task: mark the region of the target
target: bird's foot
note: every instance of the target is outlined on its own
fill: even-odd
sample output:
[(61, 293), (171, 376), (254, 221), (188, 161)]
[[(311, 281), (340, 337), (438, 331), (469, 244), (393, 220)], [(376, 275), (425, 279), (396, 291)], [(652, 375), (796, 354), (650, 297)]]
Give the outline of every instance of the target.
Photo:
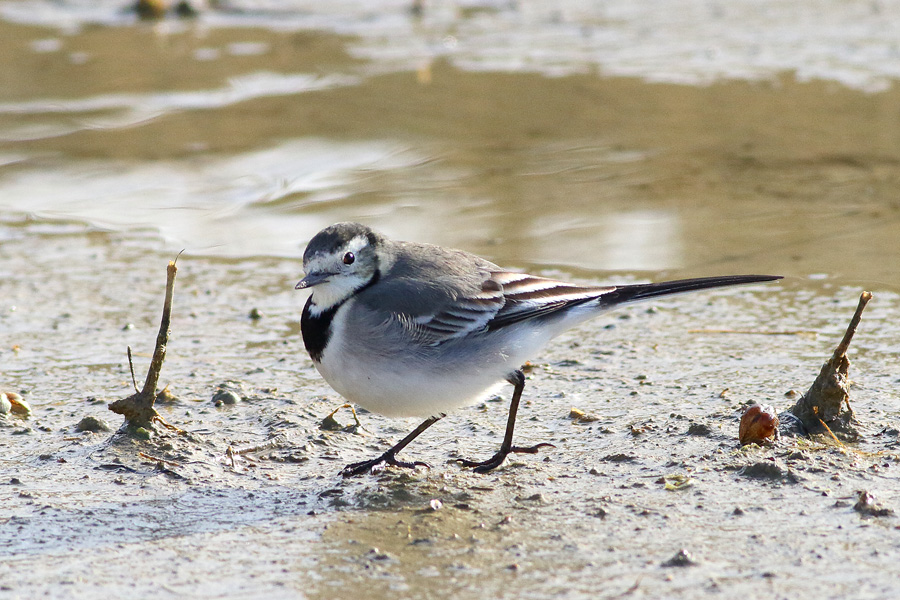
[(512, 446), (508, 449), (501, 448), (493, 457), (485, 461), (473, 461), (465, 459), (458, 459), (457, 462), (464, 467), (473, 467), (474, 472), (484, 474), (500, 466), (505, 460), (508, 455), (514, 453), (535, 454), (543, 447), (555, 448), (554, 444), (546, 443), (540, 443), (529, 447)]
[(421, 466), (431, 469), (430, 464), (420, 461), (408, 462), (397, 460), (393, 452), (389, 451), (374, 459), (350, 464), (342, 469), (341, 474), (345, 477), (349, 477), (383, 469), (387, 465), (405, 468), (414, 468)]

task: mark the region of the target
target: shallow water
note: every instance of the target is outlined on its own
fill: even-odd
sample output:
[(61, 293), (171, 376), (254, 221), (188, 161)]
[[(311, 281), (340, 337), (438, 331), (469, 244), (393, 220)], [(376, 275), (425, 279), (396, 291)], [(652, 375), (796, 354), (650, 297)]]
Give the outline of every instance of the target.
[[(230, 3), (195, 20), (136, 23), (119, 2), (0, 2), (0, 255), (0, 389), (21, 391), (35, 411), (31, 419), (0, 420), (0, 556), (0, 597), (114, 597), (126, 594), (199, 597), (334, 596), (499, 597), (705, 597), (764, 593), (777, 597), (890, 597), (897, 594), (897, 519), (863, 517), (851, 509), (861, 488), (896, 508), (900, 282), (900, 137), (896, 3), (582, 3), (548, 9), (526, 3), (427, 4), (418, 17), (407, 4)], [(748, 272), (784, 274), (782, 283), (680, 298), (608, 315), (557, 341), (534, 361), (516, 437), (557, 446), (480, 478), (451, 460), (491, 454), (502, 434), (506, 398), (463, 410), (440, 422), (407, 452), (435, 468), (341, 481), (340, 466), (376, 453), (416, 424), (363, 413), (364, 430), (325, 432), (318, 425), (341, 401), (315, 373), (299, 338), (299, 253), (316, 230), (337, 220), (362, 220), (393, 236), (461, 247), (506, 265), (584, 281), (615, 281)], [(741, 405), (754, 400), (789, 408), (788, 390), (804, 391), (839, 339), (863, 288), (876, 293), (851, 349), (854, 405), (865, 439), (848, 450), (788, 439), (777, 447), (739, 450), (735, 440)], [(140, 380), (156, 337), (166, 263), (181, 249), (169, 356), (162, 375), (179, 400), (159, 410), (190, 437), (162, 433), (146, 444), (73, 429), (86, 414), (120, 423), (104, 406), (132, 390), (124, 347), (132, 346)], [(227, 380), (245, 399), (235, 407), (215, 408), (209, 398)], [(738, 471), (759, 462), (775, 464), (789, 475), (756, 481)], [(700, 564), (685, 569), (661, 566), (684, 546)], [(681, 473), (695, 480), (685, 491), (668, 492), (659, 478)], [(268, 442), (272, 446), (228, 460), (226, 450)], [(573, 406), (599, 419), (581, 426), (567, 417)], [(686, 435), (692, 422), (708, 426), (709, 436)], [(164, 471), (138, 452), (170, 461)]]
[[(311, 20), (317, 11), (306, 7), (293, 16), (212, 11), (197, 21), (167, 21), (157, 25), (129, 24), (124, 13), (72, 3), (67, 11), (41, 2), (4, 3), (1, 42), (5, 62), (0, 99), (0, 205), (8, 219), (22, 214), (81, 221), (103, 228), (157, 231), (172, 247), (196, 254), (236, 257), (255, 255), (297, 256), (310, 235), (336, 220), (363, 219), (393, 235), (467, 248), (516, 267), (551, 266), (567, 270), (677, 272), (770, 271), (801, 278), (814, 274), (896, 289), (897, 245), (900, 211), (896, 196), (900, 139), (894, 87), (868, 94), (841, 86), (838, 74), (802, 75), (805, 54), (792, 55), (796, 63), (749, 77), (718, 78), (711, 71), (701, 87), (658, 82), (651, 69), (628, 78), (601, 77), (573, 67), (564, 77), (520, 69), (473, 69), (456, 53), (436, 53), (419, 71), (358, 47), (399, 39), (401, 21), (427, 38), (447, 15), (427, 11), (420, 22), (399, 6), (385, 7), (385, 15)], [(535, 30), (553, 30), (559, 20), (602, 28), (626, 28), (631, 18), (623, 8), (604, 20), (577, 2), (558, 16), (491, 6), (458, 15), (458, 39), (483, 19), (523, 19), (482, 42), (468, 40), (464, 48), (509, 48), (504, 39), (519, 35), (523, 44)], [(879, 44), (860, 26), (831, 51)], [(15, 24), (27, 13), (48, 27)], [(345, 33), (370, 32), (363, 38), (337, 37), (329, 29)], [(367, 23), (347, 31), (344, 22)], [(825, 12), (824, 22), (841, 17)]]

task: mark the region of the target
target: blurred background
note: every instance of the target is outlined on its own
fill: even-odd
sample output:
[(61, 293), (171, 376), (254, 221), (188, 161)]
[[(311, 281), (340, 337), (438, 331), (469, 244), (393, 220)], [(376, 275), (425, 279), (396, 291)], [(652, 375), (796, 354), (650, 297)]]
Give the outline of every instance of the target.
[(86, 0), (7, 0), (0, 7), (0, 236), (39, 236), (59, 229), (82, 236), (101, 229), (160, 237), (176, 251), (231, 260), (255, 256), (299, 257), (308, 238), (336, 220), (361, 220), (393, 236), (465, 248), (510, 267), (556, 270), (592, 278), (623, 272), (640, 277), (757, 272), (785, 274), (793, 282), (821, 281), (900, 292), (900, 93), (900, 2), (892, 0), (715, 1), (705, 0), (643, 0), (305, 1), (142, 2)]

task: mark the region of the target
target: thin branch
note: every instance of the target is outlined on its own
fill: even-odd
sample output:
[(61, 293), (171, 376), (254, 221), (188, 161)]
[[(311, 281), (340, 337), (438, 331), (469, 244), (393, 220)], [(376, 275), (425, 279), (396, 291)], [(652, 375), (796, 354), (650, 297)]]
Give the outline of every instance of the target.
[(860, 322), (862, 313), (868, 303), (872, 299), (872, 294), (865, 290), (860, 296), (857, 308), (846, 331), (842, 340), (835, 350), (833, 356), (833, 360), (837, 360), (846, 354), (852, 339)]
[(130, 346), (127, 346), (127, 354), (129, 365), (133, 386), (135, 393), (140, 393), (136, 383), (136, 379), (134, 369), (132, 355), (132, 351)]
[(178, 271), (174, 260), (167, 265), (167, 284), (163, 311), (154, 353), (144, 386), (141, 393), (145, 395), (155, 396), (155, 394), (165, 357), (170, 329), (171, 313), (174, 290), (175, 276)]

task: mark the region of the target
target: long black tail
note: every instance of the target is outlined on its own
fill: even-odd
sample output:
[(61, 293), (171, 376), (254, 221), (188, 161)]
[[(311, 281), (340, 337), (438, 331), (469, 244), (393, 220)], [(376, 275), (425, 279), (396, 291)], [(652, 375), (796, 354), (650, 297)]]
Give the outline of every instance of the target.
[(759, 275), (732, 275), (678, 280), (664, 282), (618, 286), (615, 290), (603, 295), (600, 299), (600, 305), (614, 306), (618, 304), (641, 301), (655, 297), (688, 292), (711, 288), (771, 281), (781, 279), (781, 276)]

